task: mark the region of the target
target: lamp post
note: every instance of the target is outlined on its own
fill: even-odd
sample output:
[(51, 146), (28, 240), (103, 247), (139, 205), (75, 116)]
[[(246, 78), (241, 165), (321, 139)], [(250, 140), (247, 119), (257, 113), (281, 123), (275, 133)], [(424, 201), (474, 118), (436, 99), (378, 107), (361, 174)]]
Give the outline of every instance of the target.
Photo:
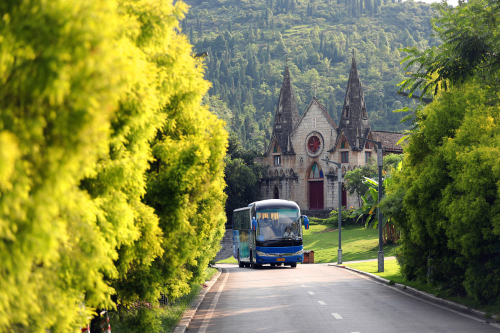
[(342, 258), (341, 237), (341, 231), (342, 221), (341, 210), (342, 206), (341, 195), (341, 188), (342, 176), (341, 163), (334, 162), (329, 160), (327, 156), (327, 159), (321, 159), (326, 162), (326, 163), (328, 167), (328, 163), (332, 163), (336, 165), (338, 169), (337, 177), (338, 181), (338, 200), (339, 204), (338, 213), (338, 223), (339, 239), (338, 244), (339, 242), (338, 255), (338, 264), (342, 264)]
[(382, 143), (378, 141), (371, 140), (360, 137), (356, 137), (360, 140), (368, 141), (373, 143), (377, 145), (377, 154), (378, 176), (379, 179), (378, 184), (378, 201), (379, 205), (378, 210), (378, 218), (379, 240), (378, 263), (378, 272), (384, 272), (384, 256), (383, 245), (382, 214), (380, 208), (380, 200), (381, 202), (383, 188), (382, 187), (382, 168), (383, 164), (382, 149)]

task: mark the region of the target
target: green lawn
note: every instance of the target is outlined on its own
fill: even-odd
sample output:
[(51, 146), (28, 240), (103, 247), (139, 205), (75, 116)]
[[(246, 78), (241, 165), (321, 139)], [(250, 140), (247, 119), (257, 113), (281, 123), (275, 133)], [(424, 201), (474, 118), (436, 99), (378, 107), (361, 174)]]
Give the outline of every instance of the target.
[(239, 262), (232, 256), (228, 258), (223, 260), (218, 261), (217, 263), (224, 263), (228, 264), (237, 263)]
[(378, 261), (345, 264), (345, 266), (377, 275), (389, 280), (393, 280), (394, 282), (406, 285), (425, 292), (433, 294), (436, 296), (486, 312), (488, 316), (492, 314), (500, 314), (500, 305), (482, 305), (478, 303), (473, 299), (465, 297), (450, 296), (447, 292), (434, 287), (424, 282), (412, 281), (407, 281), (401, 276), (399, 266), (395, 259), (384, 260), (384, 272), (378, 273)]
[[(378, 229), (366, 229), (361, 226), (347, 226), (342, 229), (342, 239), (343, 261), (348, 261), (368, 259), (373, 259), (377, 258), (378, 248)], [(305, 230), (304, 235), (304, 250), (314, 250), (314, 259), (316, 263), (324, 263), (337, 262), (338, 244), (338, 231), (328, 231), (326, 225), (310, 225), (309, 230)], [(384, 246), (384, 253), (386, 257), (395, 255), (396, 246), (392, 245), (388, 246)]]

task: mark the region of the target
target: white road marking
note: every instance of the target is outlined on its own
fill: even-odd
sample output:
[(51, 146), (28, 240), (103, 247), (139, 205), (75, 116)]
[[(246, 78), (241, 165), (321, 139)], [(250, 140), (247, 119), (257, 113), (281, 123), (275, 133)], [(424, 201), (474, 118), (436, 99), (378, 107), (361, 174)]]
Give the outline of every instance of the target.
[(301, 287), (306, 287), (306, 285), (301, 285)]
[(337, 319), (344, 319), (337, 313), (332, 313), (333, 316)]
[(311, 295), (315, 295), (314, 292), (309, 291), (307, 292)]
[(228, 279), (229, 274), (229, 270), (227, 269), (222, 269), (226, 272), (225, 277), (219, 288), (219, 289), (211, 304), (211, 305), (199, 330), (198, 333), (204, 333), (207, 331), (208, 325), (215, 309), (223, 289)]
[(326, 303), (322, 301), (318, 301), (319, 304), (322, 305), (326, 305)]

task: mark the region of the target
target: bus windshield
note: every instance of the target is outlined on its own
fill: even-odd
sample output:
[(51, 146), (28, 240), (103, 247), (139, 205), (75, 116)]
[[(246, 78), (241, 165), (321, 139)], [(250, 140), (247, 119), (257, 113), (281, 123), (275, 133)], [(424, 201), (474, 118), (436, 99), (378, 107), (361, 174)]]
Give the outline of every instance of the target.
[(268, 210), (261, 210), (256, 213), (257, 226), (257, 235), (256, 240), (261, 242), (266, 241), (291, 239), (296, 240), (302, 240), (302, 229), (300, 223), (300, 219), (298, 210), (292, 209), (270, 209)]

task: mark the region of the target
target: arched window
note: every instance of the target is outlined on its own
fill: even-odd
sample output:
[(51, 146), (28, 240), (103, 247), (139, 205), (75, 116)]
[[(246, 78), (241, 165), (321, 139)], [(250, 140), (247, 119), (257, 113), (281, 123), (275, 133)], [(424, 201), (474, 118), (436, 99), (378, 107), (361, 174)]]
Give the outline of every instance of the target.
[(275, 143), (273, 153), (277, 153), (278, 151), (278, 145), (276, 144)]
[(345, 137), (344, 137), (341, 142), (341, 146), (342, 150), (344, 148), (348, 148), (348, 143)]
[(323, 172), (320, 166), (316, 163), (314, 163), (312, 167), (309, 175), (309, 179), (319, 179), (323, 178)]

